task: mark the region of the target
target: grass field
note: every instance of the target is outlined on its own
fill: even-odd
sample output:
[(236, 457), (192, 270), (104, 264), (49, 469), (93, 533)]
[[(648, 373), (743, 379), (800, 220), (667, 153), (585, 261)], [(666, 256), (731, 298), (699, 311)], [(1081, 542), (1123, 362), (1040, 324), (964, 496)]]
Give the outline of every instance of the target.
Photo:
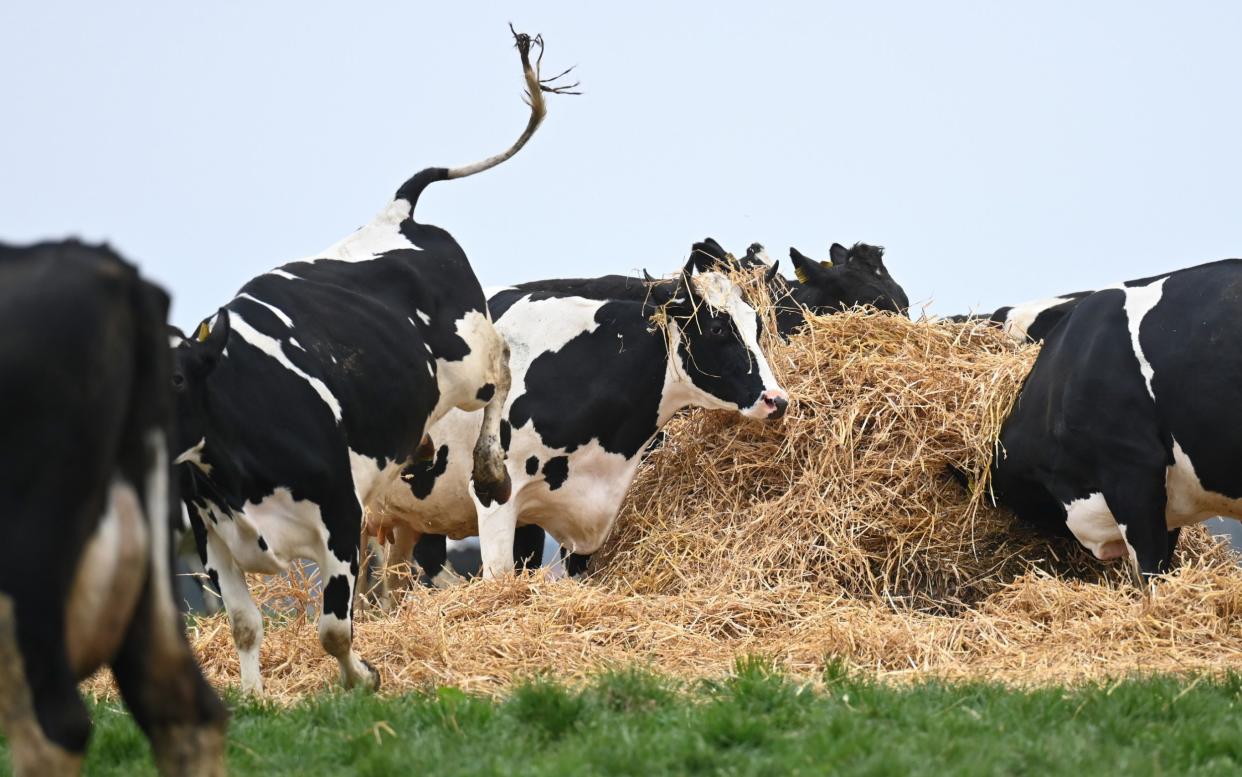
[[(821, 689), (802, 688), (771, 672), (762, 661), (749, 661), (727, 680), (687, 684), (643, 672), (609, 673), (581, 691), (540, 680), (525, 684), (501, 700), (470, 696), (449, 687), (432, 693), (385, 698), (345, 692), (320, 695), (288, 708), (234, 698), (229, 743), (230, 770), (234, 775), (613, 775), (688, 774), (767, 775), (825, 774), (924, 775), (1235, 775), (1242, 772), (1242, 674), (1215, 679), (1149, 678), (1071, 689), (1012, 690), (983, 684), (924, 684), (899, 688), (830, 670)], [(146, 743), (118, 703), (94, 702), (96, 728), (85, 773), (93, 775), (154, 774)]]

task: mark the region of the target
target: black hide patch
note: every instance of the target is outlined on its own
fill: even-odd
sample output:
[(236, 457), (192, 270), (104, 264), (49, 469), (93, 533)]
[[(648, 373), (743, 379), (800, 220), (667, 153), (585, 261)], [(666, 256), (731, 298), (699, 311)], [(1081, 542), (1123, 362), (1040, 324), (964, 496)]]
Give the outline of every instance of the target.
[(343, 620), (348, 617), (351, 592), (347, 577), (341, 575), (332, 576), (324, 588), (323, 597), (324, 612)]
[(535, 456), (530, 456), (525, 463), (525, 470), (528, 475), (533, 476), (538, 472), (539, 466), (539, 459)]
[(268, 550), (268, 546), (265, 540), (262, 536), (258, 536), (258, 546), (261, 551), (265, 552)]
[(595, 438), (606, 451), (633, 458), (657, 430), (658, 412), (667, 362), (663, 334), (648, 331), (647, 312), (641, 302), (615, 301), (604, 303), (595, 313), (596, 329), (575, 336), (557, 351), (542, 353), (532, 361), (525, 376), (525, 393), (515, 399), (508, 414), (509, 421), (519, 428), (531, 421), (545, 446), (571, 452)]
[(489, 402), (495, 394), (495, 386), (490, 383), (485, 383), (478, 391), (476, 395), (477, 399), (484, 402)]
[(568, 476), (568, 456), (558, 456), (550, 459), (543, 465), (543, 476), (550, 490), (557, 490), (563, 485)]
[(449, 451), (448, 444), (440, 445), (433, 461), (416, 461), (406, 465), (402, 470), (402, 477), (406, 482), (414, 496), (419, 499), (426, 499), (434, 489), (436, 479), (446, 471)]
[(500, 440), (503, 450), (507, 453), (510, 447), (512, 431), (510, 422), (506, 419), (502, 419), (500, 423)]

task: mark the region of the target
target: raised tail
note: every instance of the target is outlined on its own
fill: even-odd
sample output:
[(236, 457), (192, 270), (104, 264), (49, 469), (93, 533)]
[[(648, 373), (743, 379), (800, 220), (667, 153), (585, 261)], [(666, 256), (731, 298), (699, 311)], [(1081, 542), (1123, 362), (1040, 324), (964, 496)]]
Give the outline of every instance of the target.
[[(544, 92), (560, 94), (581, 94), (575, 90), (579, 82), (556, 86), (557, 81), (572, 71), (572, 67), (554, 76), (545, 79), (541, 77), (540, 70), (544, 47), (542, 37), (518, 33), (510, 26), (521, 60), (526, 86), (525, 101), (531, 110), (527, 125), (517, 140), (503, 152), (474, 163), (463, 166), (450, 168), (438, 167), (427, 168), (415, 174), (398, 189), (395, 198), (410, 202), (412, 213), (423, 190), (433, 182), (466, 177), (492, 168), (512, 157), (526, 144), (536, 131), (546, 115), (546, 106), (543, 96)], [(538, 55), (533, 66), (530, 59), (532, 46), (538, 48)]]

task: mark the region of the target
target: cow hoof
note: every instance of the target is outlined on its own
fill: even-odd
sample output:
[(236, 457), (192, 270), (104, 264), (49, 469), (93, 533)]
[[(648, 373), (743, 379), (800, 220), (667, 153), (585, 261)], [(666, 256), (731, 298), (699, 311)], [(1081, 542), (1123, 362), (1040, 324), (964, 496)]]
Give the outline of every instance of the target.
[(369, 674), (368, 678), (361, 683), (360, 686), (371, 692), (379, 692), (381, 685), (381, 676), (377, 669), (369, 662), (364, 659), (359, 659), (364, 667), (366, 668)]
[(512, 495), (512, 482), (506, 470), (500, 483), (489, 485), (484, 485), (479, 480), (475, 480), (475, 489), (480, 502), (486, 507), (490, 507), (494, 501), (498, 505), (504, 505)]

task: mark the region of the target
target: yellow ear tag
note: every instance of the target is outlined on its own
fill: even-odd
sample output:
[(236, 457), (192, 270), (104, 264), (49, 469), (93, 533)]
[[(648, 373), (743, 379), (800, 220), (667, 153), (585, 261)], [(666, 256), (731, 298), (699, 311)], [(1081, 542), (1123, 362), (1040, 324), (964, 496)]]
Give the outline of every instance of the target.
[(199, 342), (204, 342), (207, 338), (210, 332), (207, 322), (202, 322), (196, 334), (196, 340)]
[(825, 268), (830, 268), (834, 266), (831, 260), (824, 260), (819, 263)]
[(809, 284), (809, 280), (804, 270), (800, 265), (795, 268), (795, 275), (798, 281), (803, 284)]

